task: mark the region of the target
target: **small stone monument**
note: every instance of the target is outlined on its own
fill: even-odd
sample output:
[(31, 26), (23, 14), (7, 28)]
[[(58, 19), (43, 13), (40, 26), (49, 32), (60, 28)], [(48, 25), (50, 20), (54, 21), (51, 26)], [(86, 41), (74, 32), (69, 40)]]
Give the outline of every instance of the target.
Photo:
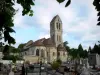
[(9, 73), (9, 75), (14, 75), (14, 72), (12, 70), (12, 66), (11, 69)]
[(90, 73), (86, 67), (85, 68), (85, 64), (82, 69), (82, 73), (79, 75), (90, 75)]

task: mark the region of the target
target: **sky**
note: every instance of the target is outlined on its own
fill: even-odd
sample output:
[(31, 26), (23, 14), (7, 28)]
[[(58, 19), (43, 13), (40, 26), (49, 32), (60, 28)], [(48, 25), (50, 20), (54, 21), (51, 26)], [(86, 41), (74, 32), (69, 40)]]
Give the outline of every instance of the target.
[(93, 0), (72, 0), (71, 5), (65, 8), (65, 3), (66, 5), (67, 0), (65, 0), (65, 2), (60, 4), (55, 0), (45, 0), (45, 2), (42, 0), (35, 0), (35, 6), (32, 7), (33, 12), (34, 10), (34, 15), (31, 17), (27, 16), (22, 16), (22, 7), (20, 5), (16, 4), (14, 7), (14, 8), (19, 10), (14, 17), (14, 25), (15, 23), (14, 31), (15, 29), (16, 33), (11, 34), (16, 40), (16, 44), (13, 46), (17, 47), (17, 46), (22, 43), (26, 43), (30, 40), (31, 40), (35, 41), (41, 38), (46, 38), (50, 37), (50, 23), (54, 16), (59, 15), (62, 21), (63, 25), (63, 41), (68, 41), (69, 44), (67, 45), (70, 46), (72, 48), (77, 48), (79, 44), (83, 44), (82, 45), (84, 49), (88, 49), (89, 46), (93, 47), (95, 43), (97, 43), (100, 38), (100, 26), (97, 26), (97, 18), (98, 20), (97, 14), (97, 10), (96, 12), (95, 8), (92, 3), (93, 3)]

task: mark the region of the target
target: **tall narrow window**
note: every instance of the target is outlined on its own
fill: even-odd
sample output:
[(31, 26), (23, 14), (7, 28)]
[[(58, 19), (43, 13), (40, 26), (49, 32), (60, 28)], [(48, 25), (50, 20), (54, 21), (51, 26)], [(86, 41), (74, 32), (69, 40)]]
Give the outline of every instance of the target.
[(39, 49), (37, 49), (36, 52), (36, 56), (39, 56)]
[(61, 37), (59, 35), (59, 40), (61, 43)]
[(59, 41), (59, 36), (57, 34), (57, 41)]
[(59, 31), (60, 29), (60, 22), (59, 24)]
[(55, 56), (55, 52), (53, 52), (53, 56)]
[(63, 52), (63, 56), (65, 56), (65, 52)]
[(59, 26), (57, 22), (56, 24), (56, 28), (59, 29)]
[(47, 58), (48, 56), (48, 51), (47, 53)]
[(41, 57), (44, 57), (45, 55), (43, 48), (41, 51)]
[(60, 56), (60, 52), (58, 52), (58, 56)]

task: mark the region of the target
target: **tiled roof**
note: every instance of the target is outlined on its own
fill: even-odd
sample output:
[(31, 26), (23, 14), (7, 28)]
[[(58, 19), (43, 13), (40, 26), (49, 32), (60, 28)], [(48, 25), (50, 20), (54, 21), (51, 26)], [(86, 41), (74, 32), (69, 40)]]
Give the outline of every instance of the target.
[(52, 38), (47, 38), (49, 39), (45, 39), (43, 43), (44, 43), (45, 46), (55, 46), (51, 39)]
[(54, 46), (54, 45), (51, 39), (49, 38), (47, 39), (44, 38), (40, 39), (34, 42), (33, 45), (34, 46)]
[(21, 51), (25, 51), (29, 50), (30, 47), (38, 46), (51, 47), (55, 47), (54, 43), (52, 42), (51, 38), (45, 39), (46, 38), (41, 38), (43, 39), (40, 39), (34, 42), (27, 45), (28, 46)]
[(43, 42), (45, 39), (46, 38), (41, 38), (43, 39), (40, 39), (34, 42), (33, 45), (34, 46), (44, 46)]

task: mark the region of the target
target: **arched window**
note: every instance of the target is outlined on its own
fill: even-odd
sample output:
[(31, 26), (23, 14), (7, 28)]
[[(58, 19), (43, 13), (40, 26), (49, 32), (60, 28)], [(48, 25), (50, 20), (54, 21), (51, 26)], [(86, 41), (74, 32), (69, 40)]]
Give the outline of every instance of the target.
[(52, 40), (55, 41), (55, 36), (54, 33), (51, 37)]
[(41, 57), (44, 57), (45, 55), (45, 53), (43, 49), (41, 51)]
[(49, 55), (48, 54), (50, 53), (47, 52), (47, 58)]
[(32, 55), (34, 55), (34, 51), (32, 51)]
[(61, 43), (61, 37), (59, 35), (59, 40)]
[(59, 36), (57, 34), (57, 41), (59, 41)]
[(65, 56), (65, 52), (63, 52), (63, 56)]
[(53, 52), (53, 56), (55, 56), (55, 52)]
[(36, 52), (36, 56), (39, 56), (39, 49), (37, 49)]
[(58, 56), (60, 56), (60, 52), (58, 52)]
[(59, 29), (59, 26), (57, 22), (56, 24), (56, 28)]
[(60, 22), (59, 24), (59, 31), (60, 29)]
[(25, 55), (27, 55), (27, 52), (25, 52)]

